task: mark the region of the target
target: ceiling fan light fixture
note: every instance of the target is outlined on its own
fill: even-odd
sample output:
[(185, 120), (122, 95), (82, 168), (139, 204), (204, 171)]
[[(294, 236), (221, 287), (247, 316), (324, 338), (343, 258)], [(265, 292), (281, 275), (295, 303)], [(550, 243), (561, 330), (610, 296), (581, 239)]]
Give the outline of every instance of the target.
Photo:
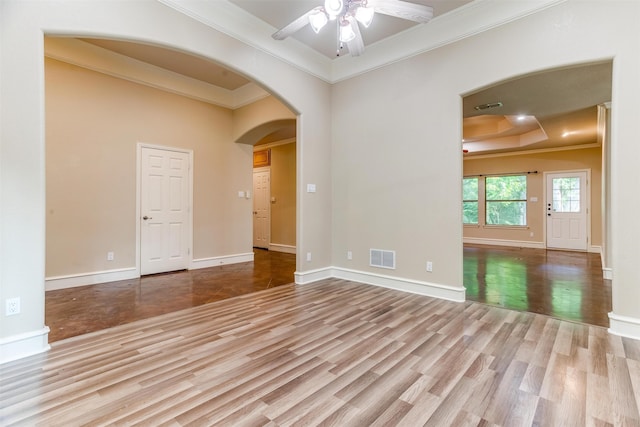
[(351, 41), (356, 37), (355, 33), (352, 28), (350, 23), (346, 20), (342, 20), (340, 23), (339, 34), (339, 38), (340, 42), (347, 43)]
[(361, 6), (356, 9), (355, 16), (356, 20), (358, 20), (365, 28), (369, 27), (373, 19), (375, 11), (372, 7), (367, 7)]
[(327, 15), (321, 10), (319, 10), (315, 13), (309, 15), (309, 21), (310, 25), (315, 33), (318, 34), (321, 29), (327, 24), (328, 20)]
[(344, 2), (341, 0), (325, 0), (324, 5), (325, 12), (328, 14), (330, 20), (335, 20), (337, 16), (341, 15), (343, 11), (344, 7)]

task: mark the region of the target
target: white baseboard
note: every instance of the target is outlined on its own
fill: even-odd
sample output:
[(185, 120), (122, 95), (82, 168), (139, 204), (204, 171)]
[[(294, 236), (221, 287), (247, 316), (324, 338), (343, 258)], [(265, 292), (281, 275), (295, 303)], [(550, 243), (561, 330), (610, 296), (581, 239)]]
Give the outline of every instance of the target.
[(602, 269), (603, 273), (603, 279), (609, 280), (613, 280), (613, 269), (611, 268), (604, 268)]
[(588, 250), (589, 253), (593, 253), (602, 254), (602, 250), (601, 246), (593, 246), (593, 245), (589, 247)]
[(332, 278), (347, 280), (417, 294), (458, 302), (465, 302), (465, 288), (431, 283), (389, 276), (337, 267), (327, 267), (327, 268), (295, 273), (295, 284), (302, 285), (312, 283), (321, 280)]
[(624, 337), (640, 340), (640, 319), (626, 316), (617, 315), (611, 311), (608, 315), (610, 322), (609, 333)]
[(510, 240), (498, 239), (478, 238), (474, 238), (466, 237), (462, 239), (464, 244), (469, 244), (492, 245), (497, 246), (522, 247), (526, 248), (543, 249), (547, 248), (543, 242), (526, 241)]
[[(140, 277), (139, 271), (134, 267), (129, 268), (118, 269), (88, 273), (51, 277), (45, 279), (45, 290), (48, 291), (88, 285), (92, 285), (116, 281), (136, 279)], [(254, 253), (247, 253), (191, 260), (190, 269), (198, 269), (218, 266), (228, 264), (247, 262), (252, 262), (254, 259)]]
[(48, 343), (48, 334), (50, 330), (47, 326), (39, 330), (24, 333), (0, 339), (0, 364), (48, 351), (50, 347)]
[(119, 269), (89, 273), (76, 274), (74, 275), (60, 276), (45, 278), (45, 290), (48, 291), (81, 286), (98, 284), (103, 283), (122, 280), (128, 280), (140, 277), (139, 276), (139, 271), (135, 267), (129, 268)]
[(296, 254), (296, 246), (287, 245), (270, 243), (269, 248), (270, 251), (281, 252), (292, 254)]
[(254, 261), (254, 253), (253, 252), (249, 253), (246, 253), (213, 257), (197, 259), (192, 260), (190, 269), (197, 269), (213, 267), (230, 264), (233, 264), (246, 262), (250, 262)]
[(303, 285), (315, 282), (321, 280), (328, 279), (334, 277), (332, 274), (332, 268), (330, 267), (302, 272), (294, 272), (295, 282), (298, 285)]
[(336, 267), (332, 267), (333, 277), (387, 288), (416, 294), (443, 299), (456, 302), (465, 302), (465, 288), (462, 286), (458, 287), (438, 284), (414, 280), (383, 275), (375, 273), (359, 271)]

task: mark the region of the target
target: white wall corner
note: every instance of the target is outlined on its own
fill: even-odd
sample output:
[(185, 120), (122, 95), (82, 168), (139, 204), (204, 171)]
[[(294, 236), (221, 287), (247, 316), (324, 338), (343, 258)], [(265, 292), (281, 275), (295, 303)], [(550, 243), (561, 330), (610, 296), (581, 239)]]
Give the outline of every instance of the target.
[(296, 285), (303, 285), (313, 283), (318, 281), (335, 277), (333, 274), (333, 268), (331, 267), (324, 268), (313, 270), (301, 272), (296, 271), (294, 274), (295, 280)]
[(626, 316), (618, 315), (612, 312), (608, 314), (610, 322), (609, 333), (620, 336), (633, 339), (640, 340), (640, 319)]
[(254, 262), (254, 252), (245, 253), (221, 256), (196, 259), (192, 260), (191, 264), (190, 269), (198, 269), (221, 266), (222, 265), (250, 262)]
[(426, 282), (383, 275), (367, 272), (347, 269), (336, 267), (332, 267), (333, 277), (387, 288), (456, 302), (464, 302), (466, 291), (463, 285), (459, 287)]
[(41, 329), (0, 339), (0, 364), (10, 362), (19, 359), (48, 351), (51, 347), (48, 343), (48, 334), (50, 330), (47, 326)]

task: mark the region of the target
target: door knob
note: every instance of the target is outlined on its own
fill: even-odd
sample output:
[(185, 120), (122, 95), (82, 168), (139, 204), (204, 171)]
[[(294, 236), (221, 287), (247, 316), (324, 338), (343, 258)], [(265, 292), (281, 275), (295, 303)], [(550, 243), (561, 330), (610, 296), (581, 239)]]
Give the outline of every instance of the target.
[(152, 217), (149, 217), (145, 215), (142, 219), (145, 220), (152, 219)]

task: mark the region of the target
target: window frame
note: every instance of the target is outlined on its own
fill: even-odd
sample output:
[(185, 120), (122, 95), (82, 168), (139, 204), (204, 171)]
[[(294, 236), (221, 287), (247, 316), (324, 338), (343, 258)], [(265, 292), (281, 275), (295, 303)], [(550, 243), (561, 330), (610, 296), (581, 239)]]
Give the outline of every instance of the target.
[[(484, 202), (484, 227), (507, 228), (527, 228), (528, 226), (528, 174), (495, 174), (497, 175), (484, 176), (484, 192), (483, 196)], [(519, 177), (524, 178), (524, 182), (525, 186), (523, 199), (488, 199), (487, 194), (487, 178), (505, 178), (507, 177)], [(497, 224), (489, 223), (488, 218), (490, 211), (488, 207), (488, 203), (514, 203), (512, 202), (520, 203), (524, 203), (524, 224), (503, 224), (499, 223)]]
[[(470, 177), (463, 177), (463, 196), (462, 201), (463, 217), (462, 221), (465, 226), (480, 226), (480, 213), (479, 209), (480, 205), (480, 176), (472, 176)], [(476, 199), (464, 199), (464, 180), (472, 180), (474, 179), (476, 180)], [(465, 222), (464, 211), (464, 207), (465, 203), (476, 203), (476, 222)]]
[[(529, 228), (529, 202), (528, 198), (529, 192), (529, 176), (530, 172), (524, 173), (515, 173), (493, 174), (484, 175), (480, 174), (463, 176), (463, 187), (465, 179), (477, 179), (478, 183), (478, 200), (464, 199), (464, 186), (462, 196), (462, 225), (466, 227), (473, 227), (513, 229), (525, 229)], [(487, 199), (487, 178), (505, 178), (507, 177), (517, 177), (524, 178), (524, 193), (522, 199)], [(492, 203), (499, 202), (511, 202), (524, 203), (524, 224), (491, 224), (487, 221), (489, 209), (488, 208), (488, 202)], [(464, 202), (478, 202), (478, 223), (473, 223), (464, 222)]]

